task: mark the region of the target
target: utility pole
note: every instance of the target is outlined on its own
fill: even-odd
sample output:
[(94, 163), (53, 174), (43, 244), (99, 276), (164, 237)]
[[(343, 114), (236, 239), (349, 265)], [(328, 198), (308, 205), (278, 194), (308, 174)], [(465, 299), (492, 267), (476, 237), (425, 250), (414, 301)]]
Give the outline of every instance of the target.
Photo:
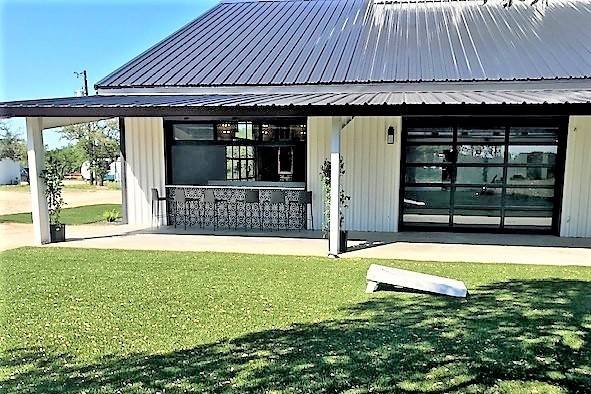
[(78, 78), (83, 77), (83, 96), (88, 96), (88, 89), (87, 72), (88, 71), (84, 70), (81, 72), (74, 72), (75, 76)]

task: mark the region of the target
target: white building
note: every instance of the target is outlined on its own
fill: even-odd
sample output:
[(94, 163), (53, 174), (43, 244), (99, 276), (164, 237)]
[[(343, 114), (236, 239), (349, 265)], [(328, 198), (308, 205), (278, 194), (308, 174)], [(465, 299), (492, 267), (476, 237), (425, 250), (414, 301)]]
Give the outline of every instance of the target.
[[(105, 181), (121, 182), (121, 157), (116, 160), (109, 165), (109, 169), (105, 177)], [(87, 161), (82, 164), (80, 171), (81, 175), (84, 180), (89, 181), (91, 176), (90, 163)]]
[(22, 168), (20, 164), (12, 159), (5, 158), (0, 160), (0, 185), (16, 185), (20, 183), (21, 179), (21, 172)]
[[(190, 208), (193, 223), (203, 223), (203, 211), (218, 218), (223, 226), (248, 223), (244, 199), (248, 191), (258, 191), (262, 210), (253, 227), (296, 227), (304, 222), (310, 228), (312, 212), (315, 230), (322, 227), (324, 193), (319, 171), (326, 160), (333, 164), (330, 253), (337, 254), (339, 230), (382, 231), (433, 231), (534, 232), (573, 237), (591, 237), (591, 35), (591, 3), (581, 0), (553, 0), (541, 9), (518, 1), (507, 10), (499, 2), (459, 1), (276, 0), (272, 1), (224, 1), (97, 83), (97, 96), (0, 103), (0, 116), (27, 116), (32, 179), (37, 177), (42, 166), (42, 130), (49, 127), (116, 116), (121, 119), (123, 137), (125, 210), (129, 223), (150, 225), (154, 221), (152, 189), (167, 197), (168, 219), (184, 215), (174, 202), (183, 193), (201, 207), (213, 199), (227, 208)], [(46, 208), (39, 193), (34, 215), (40, 243), (47, 240)], [(336, 197), (341, 189), (351, 196), (348, 208), (342, 211)], [(312, 193), (311, 208), (300, 197), (307, 191)], [(342, 157), (346, 173), (340, 177), (337, 169)]]

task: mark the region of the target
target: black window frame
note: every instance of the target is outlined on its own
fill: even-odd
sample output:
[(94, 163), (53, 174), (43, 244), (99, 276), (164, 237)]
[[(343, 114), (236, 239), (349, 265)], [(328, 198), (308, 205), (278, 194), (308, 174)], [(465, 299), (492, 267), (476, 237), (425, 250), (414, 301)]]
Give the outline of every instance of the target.
[[(175, 145), (226, 146), (253, 146), (255, 151), (255, 156), (258, 147), (292, 147), (301, 146), (304, 154), (304, 163), (308, 164), (307, 149), (307, 139), (308, 135), (307, 124), (307, 118), (303, 117), (261, 118), (255, 118), (212, 119), (194, 120), (182, 120), (164, 119), (163, 123), (164, 141), (165, 185), (171, 185), (173, 177), (171, 161), (172, 155), (172, 148)], [(306, 125), (305, 133), (306, 137), (305, 141), (295, 139), (289, 140), (281, 140), (275, 135), (272, 141), (264, 141), (261, 131), (257, 133), (257, 139), (238, 139), (226, 140), (218, 138), (217, 125), (230, 122), (233, 123), (252, 122), (253, 126), (253, 135), (255, 134), (254, 129), (254, 124), (258, 125), (269, 124), (281, 126)], [(174, 140), (174, 126), (178, 124), (214, 124), (213, 140)], [(307, 184), (307, 169), (303, 173), (303, 181), (294, 181), (292, 182)], [(229, 181), (239, 181), (241, 180), (227, 179)], [(255, 158), (255, 175), (257, 171)], [(285, 182), (277, 181), (278, 185)]]
[[(402, 131), (399, 212), (398, 222), (400, 231), (434, 231), (467, 232), (518, 233), (551, 234), (559, 236), (562, 203), (568, 122), (568, 117), (560, 116), (516, 116), (512, 117), (496, 116), (478, 116), (418, 117), (404, 117)], [(470, 210), (470, 207), (457, 206), (454, 201), (456, 188), (479, 187), (502, 188), (501, 206), (481, 207), (483, 209), (500, 209), (500, 225), (496, 228), (481, 226), (458, 226), (454, 224), (454, 209)], [(405, 206), (404, 202), (406, 187), (441, 187), (443, 183), (450, 188), (450, 199), (449, 220), (446, 225), (410, 224), (404, 222)], [(407, 146), (449, 145), (456, 152), (459, 145), (476, 145), (499, 146), (504, 148), (503, 163), (458, 163), (457, 158), (450, 163), (407, 163)], [(553, 189), (552, 225), (549, 229), (539, 228), (505, 226), (505, 220), (508, 212), (549, 212), (548, 207), (510, 206), (506, 204), (506, 189)], [(549, 164), (509, 164), (509, 146), (557, 146), (556, 160), (553, 166)], [(549, 168), (554, 167), (554, 187), (539, 185), (521, 185), (511, 184), (507, 178), (509, 168)], [(490, 183), (474, 184), (456, 183), (457, 168), (503, 168), (503, 178), (500, 184)], [(450, 168), (452, 173), (450, 182), (418, 183), (406, 182), (407, 167), (426, 167)], [(551, 127), (557, 130), (557, 143), (543, 142), (535, 138), (530, 141), (510, 141), (511, 129), (517, 127)], [(408, 140), (408, 129), (422, 127), (426, 128), (453, 129), (451, 141), (440, 140), (422, 143)], [(458, 128), (483, 128), (488, 129), (497, 127), (504, 128), (504, 139), (495, 141), (488, 141), (475, 139), (459, 141)]]

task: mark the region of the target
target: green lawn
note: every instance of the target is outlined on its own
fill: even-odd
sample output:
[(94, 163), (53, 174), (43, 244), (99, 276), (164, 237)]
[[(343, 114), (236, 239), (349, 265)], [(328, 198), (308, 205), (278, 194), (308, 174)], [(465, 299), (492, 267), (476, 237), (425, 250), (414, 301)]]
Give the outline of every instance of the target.
[(430, 295), (387, 292), (364, 295), (366, 269), (372, 261), (202, 253), (147, 252), (25, 248), (1, 254), (0, 291), (0, 392), (104, 392), (147, 393), (156, 392), (317, 392), (378, 393), (402, 392), (536, 393), (591, 392), (591, 268), (387, 261), (383, 264), (465, 280), (472, 295), (465, 301)]
[[(95, 223), (104, 221), (103, 215), (105, 211), (112, 211), (114, 208), (120, 212), (121, 208), (121, 204), (99, 204), (95, 205), (91, 205), (78, 207), (66, 208), (63, 209), (61, 215), (61, 222), (67, 225), (75, 225)], [(0, 223), (5, 223), (9, 222), (16, 223), (32, 223), (32, 217), (30, 212), (26, 213), (21, 213), (4, 215), (0, 215)]]

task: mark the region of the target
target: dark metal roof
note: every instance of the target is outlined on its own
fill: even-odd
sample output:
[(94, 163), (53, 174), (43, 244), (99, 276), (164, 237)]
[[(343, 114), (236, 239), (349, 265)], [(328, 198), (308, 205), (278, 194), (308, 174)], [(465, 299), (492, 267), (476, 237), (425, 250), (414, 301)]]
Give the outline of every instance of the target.
[(440, 1), (314, 0), (267, 0), (261, 1), (223, 2), (169, 37), (109, 75), (97, 84), (97, 88), (241, 85), (281, 85), (372, 82), (508, 80), (591, 78), (591, 2), (587, 0), (552, 0), (546, 5), (531, 6), (517, 1), (511, 8), (503, 8), (500, 1)]
[(200, 114), (221, 114), (231, 115), (264, 111), (272, 116), (295, 112), (301, 115), (333, 114), (334, 109), (339, 109), (339, 113), (355, 115), (371, 108), (367, 113), (379, 113), (384, 105), (391, 109), (402, 106), (446, 105), (459, 106), (488, 104), (486, 105), (528, 105), (563, 104), (576, 105), (591, 114), (591, 90), (493, 90), (487, 91), (396, 92), (382, 93), (357, 93), (279, 94), (218, 94), (196, 95), (123, 95), (76, 97), (34, 100), (0, 103), (0, 117), (31, 116), (164, 116)]

